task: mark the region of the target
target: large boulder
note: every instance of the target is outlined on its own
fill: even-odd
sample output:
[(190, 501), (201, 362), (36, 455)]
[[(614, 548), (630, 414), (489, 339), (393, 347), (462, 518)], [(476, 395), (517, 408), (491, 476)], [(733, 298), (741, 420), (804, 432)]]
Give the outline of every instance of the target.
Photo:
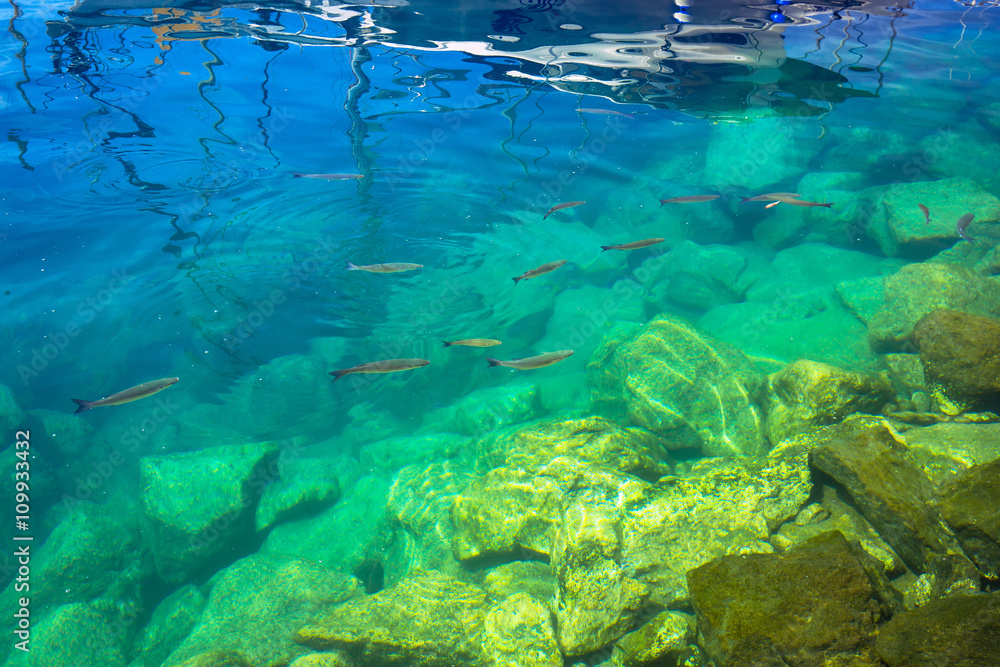
[(709, 655), (720, 665), (820, 665), (825, 664), (880, 665), (873, 649), (875, 630), (893, 612), (894, 602), (886, 581), (870, 568), (863, 553), (859, 553), (836, 531), (812, 539), (783, 554), (752, 554), (723, 556), (690, 571), (688, 577), (692, 601)]
[(886, 423), (860, 420), (853, 420), (828, 429), (829, 441), (811, 452), (811, 464), (841, 484), (860, 511), (912, 570), (922, 573), (933, 569), (940, 561), (960, 552), (954, 536), (947, 528), (934, 503), (933, 487), (903, 443)]
[(963, 267), (950, 264), (918, 263), (905, 266), (896, 273), (879, 279), (864, 279), (838, 284), (838, 291), (852, 312), (867, 324), (869, 341), (873, 348), (880, 352), (901, 351), (909, 344), (915, 324), (923, 317), (937, 309), (951, 309), (991, 317), (1000, 317), (1000, 280), (982, 277)]
[(916, 323), (913, 333), (913, 339), (918, 349), (926, 380), (941, 386), (949, 398), (962, 404), (989, 407), (1000, 405), (1000, 320), (952, 310), (941, 309), (931, 312)]
[(267, 484), (278, 478), (277, 463), (279, 453), (276, 446), (264, 444), (239, 447), (218, 447), (190, 453), (141, 458), (140, 475), (146, 541), (152, 551), (157, 573), (166, 581), (177, 583), (183, 581), (202, 568), (213, 558), (230, 549), (253, 533), (256, 505)]
[[(1000, 221), (1000, 200), (980, 187), (971, 179), (956, 177), (933, 181), (923, 181), (896, 183), (885, 188), (881, 194), (884, 216), (877, 216), (867, 228), (867, 233), (877, 241), (885, 254), (890, 256), (899, 255), (920, 259), (925, 259), (960, 240), (956, 227), (957, 220), (966, 213), (975, 214), (977, 223)], [(919, 208), (918, 203), (926, 206), (930, 212), (930, 223)]]
[(362, 594), (358, 583), (353, 577), (311, 562), (286, 557), (254, 555), (239, 561), (215, 576), (210, 583), (211, 589), (206, 606), (197, 624), (191, 632), (163, 663), (163, 667), (176, 667), (192, 657), (213, 650), (229, 651), (243, 656), (251, 666), (262, 667), (278, 663), (286, 664), (307, 651), (292, 641), (293, 632), (312, 622), (327, 608)]
[(767, 443), (763, 433), (763, 416), (758, 401), (764, 378), (741, 352), (705, 334), (680, 318), (660, 316), (623, 340), (609, 338), (596, 353), (588, 367), (588, 377), (594, 409), (630, 425), (643, 427), (681, 446), (700, 448), (703, 454), (717, 456), (757, 456), (767, 451)]
[(886, 380), (843, 370), (830, 365), (803, 359), (794, 362), (768, 378), (766, 397), (767, 405), (767, 435), (773, 444), (814, 426), (832, 424), (855, 412), (877, 412), (891, 397), (891, 388)]
[(394, 587), (371, 596), (355, 599), (330, 609), (315, 623), (300, 628), (294, 637), (295, 641), (317, 651), (342, 650), (361, 664), (389, 667), (451, 667), (457, 664), (485, 667), (482, 642), (489, 598), (482, 589), (435, 572), (430, 572), (404, 581)]
[(986, 577), (992, 580), (1000, 579), (1000, 514), (997, 510), (1000, 505), (1000, 457), (992, 462), (969, 469), (947, 484), (941, 491), (940, 511), (955, 533), (963, 549)]
[(875, 646), (878, 655), (888, 667), (983, 667), (997, 664), (997, 657), (1000, 653), (1000, 593), (973, 595), (957, 595), (934, 600), (916, 609), (901, 612), (881, 628)]

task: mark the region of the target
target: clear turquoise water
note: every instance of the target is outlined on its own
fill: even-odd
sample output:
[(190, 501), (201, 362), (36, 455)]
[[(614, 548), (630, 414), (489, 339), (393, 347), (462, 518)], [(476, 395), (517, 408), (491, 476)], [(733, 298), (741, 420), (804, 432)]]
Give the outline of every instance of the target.
[[(487, 369), (481, 350), (443, 350), (439, 341), (470, 337), (501, 338), (504, 359), (570, 347), (596, 288), (612, 290), (652, 254), (600, 255), (599, 246), (661, 235), (700, 243), (757, 244), (764, 256), (776, 249), (753, 233), (767, 212), (739, 208), (737, 195), (758, 194), (743, 187), (726, 188), (704, 165), (723, 131), (735, 138), (734, 154), (768, 138), (752, 129), (763, 118), (783, 118), (808, 156), (804, 168), (775, 184), (789, 190), (808, 172), (862, 171), (869, 186), (901, 181), (929, 135), (946, 128), (993, 157), (993, 136), (976, 119), (998, 102), (1000, 49), (995, 6), (931, 1), (900, 9), (890, 5), (707, 5), (688, 9), (690, 34), (664, 48), (662, 33), (677, 29), (681, 9), (668, 3), (631, 3), (632, 14), (604, 15), (586, 3), (471, 3), (454, 9), (423, 1), (400, 7), (198, 6), (158, 9), (85, 3), (82, 7), (35, 1), (4, 5), (0, 115), (3, 125), (0, 239), (3, 363), (0, 378), (24, 410), (72, 411), (71, 398), (95, 399), (150, 379), (177, 376), (169, 425), (149, 423), (152, 406), (142, 403), (85, 414), (99, 436), (118, 443), (135, 427), (153, 431), (140, 452), (196, 449), (213, 444), (300, 436), (350, 453), (358, 443), (335, 437), (361, 420), (417, 428), (425, 415), (483, 387), (541, 382), (547, 411), (587, 409), (585, 367), (607, 324), (585, 334), (580, 354), (531, 376)], [(364, 383), (331, 385), (326, 372), (382, 357), (428, 357), (430, 367)], [(964, 174), (995, 193), (1000, 182), (986, 159), (951, 155), (931, 168), (928, 179)], [(410, 274), (374, 275), (345, 271), (345, 263), (415, 262), (426, 268)], [(725, 197), (707, 209), (658, 207), (658, 198), (721, 191)], [(571, 262), (556, 273), (513, 287), (511, 277), (560, 257)], [(874, 241), (846, 236), (826, 242), (880, 256)], [(291, 173), (361, 173), (361, 180), (296, 179)], [(552, 203), (584, 199), (588, 204), (543, 218)], [(289, 373), (307, 362), (316, 364), (314, 378)], [(635, 322), (653, 316), (649, 310), (615, 316)], [(780, 242), (783, 248), (811, 239), (802, 234)], [(629, 115), (601, 115), (580, 110), (596, 108)]]

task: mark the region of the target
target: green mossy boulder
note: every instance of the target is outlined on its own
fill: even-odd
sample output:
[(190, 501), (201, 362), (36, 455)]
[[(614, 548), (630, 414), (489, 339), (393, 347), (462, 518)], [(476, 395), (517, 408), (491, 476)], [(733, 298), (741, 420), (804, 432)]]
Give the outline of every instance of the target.
[(176, 590), (158, 604), (145, 624), (138, 634), (132, 646), (130, 667), (160, 667), (166, 659), (180, 644), (196, 625), (208, 599), (199, 587), (187, 585)]
[(622, 423), (645, 428), (681, 446), (700, 448), (705, 455), (756, 456), (767, 451), (767, 443), (763, 433), (763, 417), (758, 401), (764, 378), (741, 352), (706, 335), (679, 317), (657, 317), (621, 343), (614, 339), (606, 340), (588, 365), (588, 380), (594, 409)]
[(255, 522), (257, 531), (267, 530), (276, 524), (293, 519), (316, 514), (336, 502), (341, 495), (336, 470), (328, 459), (294, 457), (286, 461), (278, 461), (278, 478), (269, 483), (264, 490), (256, 509)]
[(292, 640), (293, 632), (312, 622), (327, 608), (362, 594), (358, 583), (353, 577), (311, 562), (286, 557), (253, 555), (237, 562), (211, 579), (209, 597), (199, 621), (191, 632), (163, 663), (163, 667), (177, 667), (195, 656), (214, 650), (239, 653), (254, 667), (287, 663), (307, 652)]
[(885, 379), (842, 370), (833, 366), (801, 358), (769, 377), (765, 394), (767, 418), (766, 431), (769, 439), (774, 444), (814, 426), (832, 424), (855, 412), (877, 413), (892, 395), (891, 387)]
[(615, 643), (615, 650), (611, 663), (614, 667), (679, 667), (691, 652), (691, 643), (694, 637), (693, 629), (687, 616), (678, 612), (664, 611), (653, 617), (636, 630), (625, 635)]
[(523, 593), (517, 593), (490, 609), (485, 618), (483, 637), (483, 655), (496, 667), (563, 667), (564, 662), (557, 643), (550, 613), (547, 607), (536, 599)]
[(872, 573), (866, 555), (852, 547), (840, 533), (831, 532), (816, 537), (783, 554), (747, 554), (723, 556), (690, 571), (688, 577), (691, 599), (708, 654), (720, 665), (819, 665), (842, 664), (879, 666), (879, 662), (874, 653), (874, 634), (878, 624), (891, 615), (894, 605), (887, 581)]
[[(1000, 200), (982, 189), (973, 181), (967, 178), (954, 177), (935, 181), (920, 181), (894, 184), (883, 189), (880, 199), (883, 205), (884, 217), (877, 216), (866, 232), (877, 241), (885, 254), (889, 256), (900, 255), (918, 259), (925, 259), (961, 240), (955, 228), (957, 220), (966, 213), (975, 214), (977, 222), (994, 222), (1000, 220)], [(917, 203), (925, 205), (929, 209), (931, 219), (929, 224)]]
[(913, 329), (913, 340), (918, 349), (927, 381), (941, 386), (951, 400), (972, 406), (993, 407), (1000, 406), (1000, 320), (952, 310), (934, 310), (919, 320)]
[(585, 417), (574, 419), (543, 420), (494, 432), (483, 437), (476, 443), (478, 468), (485, 472), (501, 466), (530, 468), (544, 465), (561, 456), (570, 456), (582, 461), (615, 469), (652, 481), (671, 472), (670, 460), (664, 448), (671, 443), (643, 428), (622, 426), (604, 417)]
[(316, 651), (339, 649), (361, 664), (385, 667), (453, 667), (457, 664), (472, 667), (486, 667), (488, 663), (483, 653), (482, 641), (489, 598), (482, 589), (435, 572), (429, 572), (406, 580), (374, 595), (356, 599), (329, 609), (315, 624), (304, 626), (294, 635), (295, 641)]
[(937, 489), (955, 479), (963, 471), (971, 467), (988, 463), (1000, 457), (1000, 423), (979, 424), (947, 422), (929, 426), (909, 429), (902, 435), (909, 449), (924, 472)]
[(43, 618), (37, 619), (31, 628), (30, 652), (12, 650), (9, 659), (4, 663), (5, 667), (78, 667), (82, 665), (108, 667), (126, 667), (126, 658), (131, 632), (127, 621), (113, 603), (96, 601), (72, 603), (58, 607)]
[(918, 263), (905, 266), (896, 273), (880, 279), (866, 279), (838, 284), (838, 291), (850, 308), (868, 327), (868, 339), (874, 350), (881, 352), (905, 351), (917, 322), (926, 315), (938, 309), (950, 309), (990, 317), (1000, 317), (1000, 280), (982, 277), (963, 267), (950, 264)]
[(145, 538), (152, 551), (157, 573), (167, 582), (182, 582), (212, 558), (221, 554), (252, 533), (256, 505), (267, 484), (277, 478), (277, 446), (263, 444), (238, 447), (217, 447), (190, 453), (141, 458), (140, 463), (140, 479), (144, 517)]
[(946, 527), (934, 503), (933, 487), (905, 445), (886, 424), (852, 420), (825, 430), (827, 442), (811, 451), (811, 466), (828, 475), (842, 485), (861, 513), (912, 570), (920, 573), (927, 572), (942, 557), (960, 553), (955, 537)]
[(1000, 593), (972, 595), (955, 595), (934, 600), (916, 609), (901, 612), (881, 628), (875, 646), (878, 655), (888, 667), (983, 667), (997, 664), (1000, 653)]
[(1000, 580), (1000, 508), (1000, 458), (989, 463), (973, 467), (960, 474), (941, 490), (940, 511), (957, 537), (964, 551), (986, 577), (992, 580)]

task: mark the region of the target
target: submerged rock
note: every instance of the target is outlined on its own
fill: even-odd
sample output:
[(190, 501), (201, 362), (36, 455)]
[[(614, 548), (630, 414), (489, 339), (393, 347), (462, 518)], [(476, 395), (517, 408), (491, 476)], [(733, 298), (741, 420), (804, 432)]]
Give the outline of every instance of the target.
[(977, 667), (997, 664), (997, 657), (1000, 653), (1000, 595), (995, 594), (955, 595), (934, 600), (916, 609), (901, 612), (881, 628), (875, 646), (878, 656), (890, 667), (937, 667), (948, 666)]
[(794, 362), (768, 378), (766, 397), (767, 413), (766, 431), (770, 441), (774, 444), (814, 426), (832, 424), (855, 412), (876, 413), (891, 397), (891, 388), (884, 379), (848, 372), (827, 364), (802, 359)]
[(513, 384), (477, 390), (472, 392), (456, 401), (453, 405), (437, 410), (427, 415), (422, 422), (421, 432), (446, 432), (475, 437), (496, 429), (527, 421), (535, 416), (540, 410), (539, 388), (535, 385), (513, 383)]
[(880, 665), (873, 649), (873, 638), (877, 625), (891, 615), (894, 605), (887, 583), (866, 567), (864, 554), (858, 554), (838, 532), (830, 532), (812, 539), (783, 554), (750, 554), (723, 556), (690, 571), (688, 577), (692, 601), (709, 655), (720, 665), (811, 665), (834, 664), (851, 659), (850, 665)]
[(544, 465), (561, 456), (571, 456), (585, 462), (612, 468), (652, 481), (671, 472), (670, 462), (664, 448), (672, 443), (643, 428), (622, 426), (604, 417), (586, 417), (578, 419), (544, 420), (491, 433), (477, 441), (478, 467), (486, 472), (500, 466), (515, 467), (533, 467)]
[(676, 317), (658, 317), (623, 341), (607, 340), (595, 354), (588, 367), (588, 377), (594, 409), (631, 425), (643, 427), (681, 446), (700, 448), (705, 455), (756, 456), (767, 450), (758, 398), (763, 378), (741, 352), (702, 333), (686, 322)]
[(230, 651), (242, 655), (251, 666), (260, 667), (280, 662), (286, 664), (306, 651), (292, 641), (293, 631), (312, 622), (328, 607), (361, 594), (357, 581), (352, 577), (310, 562), (284, 557), (253, 555), (238, 562), (215, 576), (211, 583), (211, 591), (203, 613), (194, 629), (163, 663), (163, 667), (176, 667), (195, 656), (214, 650)]
[(75, 667), (79, 665), (99, 665), (103, 667), (125, 667), (127, 649), (130, 637), (128, 632), (122, 632), (128, 625), (113, 603), (103, 602), (80, 602), (61, 606), (40, 620), (31, 629), (30, 652), (13, 651), (13, 656), (4, 664), (10, 667), (33, 667), (37, 666), (54, 667)]
[(1000, 580), (1000, 480), (1000, 457), (984, 465), (976, 466), (960, 474), (941, 490), (940, 508), (943, 516), (955, 533), (964, 551), (986, 577), (992, 580)]
[(636, 630), (625, 635), (615, 643), (615, 652), (612, 658), (612, 665), (623, 667), (643, 667), (649, 665), (665, 665), (671, 667), (683, 664), (684, 659), (690, 652), (694, 633), (686, 615), (672, 611), (665, 611), (656, 615)]
[(838, 285), (838, 291), (855, 314), (867, 324), (869, 342), (875, 350), (885, 352), (902, 350), (910, 340), (915, 325), (923, 317), (937, 309), (950, 309), (991, 317), (1000, 317), (1000, 281), (979, 276), (964, 267), (948, 264), (918, 263), (905, 266), (896, 273), (881, 279), (864, 279)]
[(278, 523), (316, 513), (336, 502), (340, 495), (340, 487), (336, 474), (332, 471), (329, 460), (296, 458), (279, 464), (278, 471), (279, 477), (266, 486), (256, 510), (255, 522), (257, 531), (265, 530)]
[(205, 565), (206, 561), (228, 549), (252, 533), (255, 507), (266, 485), (277, 477), (278, 447), (265, 444), (240, 447), (219, 447), (191, 453), (141, 458), (140, 463), (140, 480), (147, 539), (152, 550), (157, 573), (167, 582), (180, 582)]
[(484, 657), (491, 660), (490, 664), (496, 667), (521, 667), (528, 665), (535, 667), (563, 667), (564, 662), (557, 644), (549, 610), (536, 599), (523, 593), (517, 593), (490, 609), (484, 622), (483, 647)]
[(944, 556), (960, 553), (955, 537), (945, 526), (940, 513), (935, 506), (932, 486), (905, 446), (885, 423), (853, 420), (827, 430), (829, 441), (811, 452), (811, 465), (827, 474), (844, 487), (861, 513), (893, 548), (910, 568), (917, 572), (927, 572)]
[(929, 382), (939, 384), (950, 399), (970, 405), (1000, 405), (1000, 320), (952, 310), (941, 309), (931, 312), (916, 323), (913, 333), (913, 339), (919, 351), (925, 377)]
[(389, 667), (452, 667), (457, 664), (485, 667), (482, 644), (488, 597), (482, 589), (434, 572), (407, 579), (394, 587), (374, 595), (353, 600), (328, 610), (316, 624), (303, 627), (295, 634), (295, 641), (317, 651), (340, 649), (362, 664)]
[(135, 639), (131, 650), (132, 660), (129, 667), (161, 667), (168, 656), (174, 651), (197, 624), (208, 598), (199, 588), (192, 585), (186, 585), (175, 591), (157, 605), (150, 617)]
[[(884, 217), (879, 216), (867, 227), (867, 233), (877, 241), (885, 254), (891, 256), (902, 255), (923, 260), (961, 239), (956, 230), (956, 221), (966, 213), (975, 213), (977, 222), (991, 222), (1000, 220), (1000, 200), (982, 189), (972, 179), (956, 177), (939, 180), (896, 183), (887, 187), (880, 198), (883, 205)], [(931, 222), (927, 222), (917, 203), (924, 204), (930, 210)]]
[(915, 460), (937, 489), (953, 480), (963, 471), (971, 467), (988, 463), (1000, 457), (1000, 423), (980, 424), (950, 422), (906, 430), (903, 437)]

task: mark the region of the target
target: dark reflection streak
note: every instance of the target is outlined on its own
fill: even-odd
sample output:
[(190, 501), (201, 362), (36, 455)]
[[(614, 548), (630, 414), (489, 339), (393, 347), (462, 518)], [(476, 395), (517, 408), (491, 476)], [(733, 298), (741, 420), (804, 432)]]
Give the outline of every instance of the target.
[(264, 75), (261, 84), (261, 91), (262, 93), (261, 102), (267, 111), (263, 116), (258, 117), (257, 124), (260, 130), (261, 142), (270, 155), (274, 158), (276, 169), (280, 164), (280, 160), (274, 153), (270, 145), (270, 138), (264, 121), (272, 117), (273, 109), (268, 101), (268, 91), (267, 86), (270, 81), (270, 66), (278, 57), (284, 51), (276, 51), (274, 56), (265, 63), (263, 71)]
[[(21, 17), (22, 11), (18, 5), (12, 0), (8, 0), (14, 12), (13, 13), (8, 25), (8, 32), (21, 43), (21, 48), (15, 56), (21, 64), (21, 67), (24, 78), (15, 84), (22, 98), (32, 113), (36, 112), (35, 108), (31, 103), (23, 87), (25, 83), (30, 83), (30, 78), (27, 72), (26, 57), (28, 42), (20, 32), (15, 27), (15, 20)], [(23, 151), (22, 153), (22, 164), (23, 162)]]
[(816, 44), (816, 48), (811, 51), (808, 51), (803, 54), (803, 59), (808, 59), (808, 56), (821, 50), (821, 43), (826, 38), (823, 31), (831, 25), (834, 19), (832, 17), (826, 24), (818, 26), (814, 29), (814, 33), (817, 35)]
[[(529, 119), (526, 127), (518, 136), (518, 141), (531, 129), (534, 121), (540, 118), (544, 115), (544, 111), (540, 105), (540, 99), (536, 99), (534, 102), (539, 114), (533, 118)], [(550, 154), (550, 152), (543, 142), (541, 146), (545, 153), (533, 160), (536, 172), (540, 171), (539, 162)], [(543, 98), (550, 92), (551, 88), (544, 88), (540, 96)], [(533, 91), (530, 89), (524, 99), (527, 99)]]
[(353, 156), (358, 167), (358, 172), (365, 176), (358, 184), (360, 194), (366, 198), (371, 185), (371, 162), (365, 152), (364, 141), (367, 135), (367, 126), (360, 112), (360, 101), (370, 90), (370, 82), (362, 67), (373, 59), (367, 47), (356, 47), (351, 50), (350, 67), (355, 80), (348, 87), (344, 105), (344, 109), (351, 121), (351, 126), (347, 133), (351, 143)]
[(856, 64), (862, 61), (864, 57), (863, 53), (859, 52), (859, 49), (867, 48), (871, 46), (863, 41), (864, 33), (862, 29), (865, 23), (869, 20), (870, 16), (865, 14), (864, 16), (855, 27), (855, 29), (857, 36), (856, 40), (860, 46), (853, 47), (848, 51), (857, 56)]
[[(525, 89), (525, 95), (516, 101), (507, 108), (501, 111), (501, 115), (508, 119), (510, 128), (508, 135), (501, 143), (500, 146), (503, 152), (520, 165), (526, 177), (530, 179), (531, 175), (528, 170), (527, 164), (508, 150), (508, 144), (515, 140), (516, 116), (516, 107), (530, 95), (530, 89)], [(512, 190), (514, 186), (512, 183)]]
[(889, 45), (883, 58), (876, 67), (876, 71), (878, 71), (878, 84), (876, 94), (880, 92), (883, 86), (885, 74), (882, 69), (883, 66), (888, 59), (892, 51), (897, 34), (895, 26), (896, 17), (894, 16), (889, 22), (892, 33), (889, 39)]
[(835, 59), (835, 63), (830, 68), (831, 71), (839, 71), (839, 66), (843, 64), (843, 60), (840, 55), (840, 50), (843, 49), (846, 44), (850, 39), (849, 30), (853, 22), (852, 20), (848, 20), (844, 25), (843, 34), (843, 38), (833, 52)]
[(211, 60), (203, 63), (209, 73), (209, 78), (198, 82), (198, 93), (203, 101), (217, 113), (218, 119), (211, 125), (217, 132), (228, 141), (222, 141), (206, 137), (199, 137), (198, 143), (203, 147), (207, 157), (211, 159), (215, 157), (208, 145), (209, 141), (234, 146), (238, 143), (222, 131), (221, 126), (226, 119), (225, 114), (208, 97), (205, 92), (207, 88), (217, 86), (214, 68), (225, 63), (210, 49), (209, 40), (198, 40), (203, 50), (211, 56)]

